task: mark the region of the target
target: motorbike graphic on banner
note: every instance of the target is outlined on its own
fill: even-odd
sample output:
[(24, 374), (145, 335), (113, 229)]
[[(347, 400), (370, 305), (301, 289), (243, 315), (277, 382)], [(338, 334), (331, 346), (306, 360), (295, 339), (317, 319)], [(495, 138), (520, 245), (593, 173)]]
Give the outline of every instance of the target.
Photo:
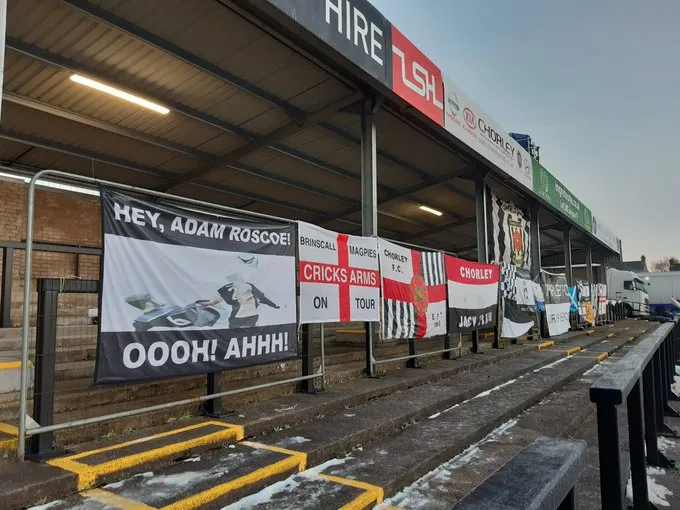
[(297, 356), (295, 276), (295, 226), (264, 224), (229, 220), (145, 201), (102, 188), (101, 199), (104, 240), (100, 330), (95, 378), (96, 383), (124, 382), (212, 372), (292, 358)]

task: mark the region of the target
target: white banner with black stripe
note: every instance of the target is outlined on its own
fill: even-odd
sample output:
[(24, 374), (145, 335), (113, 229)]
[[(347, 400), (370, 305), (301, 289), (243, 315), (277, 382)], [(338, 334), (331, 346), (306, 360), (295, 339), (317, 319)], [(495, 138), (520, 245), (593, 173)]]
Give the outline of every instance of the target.
[(540, 275), (541, 285), (545, 299), (545, 312), (550, 338), (568, 332), (570, 327), (570, 309), (571, 303), (566, 276), (563, 274), (552, 274), (542, 270)]
[(288, 359), (297, 356), (295, 254), (295, 226), (235, 221), (141, 200), (102, 188), (101, 198), (104, 244), (100, 325), (95, 379), (97, 383), (125, 382), (221, 371), (227, 369)]
[(511, 202), (502, 200), (490, 192), (491, 205), (492, 241), (493, 261), (499, 264), (503, 263), (513, 265), (526, 270), (531, 270), (530, 231), (530, 218), (528, 212), (524, 211)]

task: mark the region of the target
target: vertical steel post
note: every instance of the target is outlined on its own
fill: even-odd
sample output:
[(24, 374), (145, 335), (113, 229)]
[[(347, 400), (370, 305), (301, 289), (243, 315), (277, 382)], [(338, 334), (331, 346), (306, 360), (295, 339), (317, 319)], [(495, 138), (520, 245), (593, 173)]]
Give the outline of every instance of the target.
[[(361, 189), (362, 211), (362, 235), (368, 237), (377, 236), (378, 232), (377, 221), (377, 155), (375, 114), (378, 107), (373, 97), (365, 97), (362, 102), (361, 125)], [(366, 349), (366, 376), (375, 377), (375, 369), (373, 349), (373, 324), (368, 322), (365, 325)]]
[(621, 466), (617, 409), (613, 404), (597, 403), (597, 410), (598, 442), (602, 509), (623, 509), (623, 490), (621, 472)]
[[(478, 262), (488, 262), (487, 218), (487, 208), (486, 199), (487, 195), (486, 186), (486, 175), (475, 180), (475, 201), (477, 252)], [(480, 353), (480, 331), (473, 331), (472, 336), (472, 353)]]
[(446, 360), (450, 360), (454, 358), (451, 349), (451, 338), (451, 334), (447, 333), (444, 338), (444, 349), (447, 351), (442, 354), (442, 358)]
[(647, 480), (645, 456), (645, 441), (642, 396), (642, 390), (639, 378), (632, 389), (627, 398), (627, 411), (629, 434), (629, 445), (631, 465), (631, 472), (634, 508), (636, 510), (646, 510), (649, 508)]
[[(216, 398), (205, 401), (202, 406), (203, 414), (210, 417), (220, 417), (222, 412), (221, 402), (221, 398)], [(207, 374), (207, 395), (221, 393), (221, 372)]]
[(654, 367), (652, 358), (643, 371), (643, 388), (644, 396), (643, 400), (644, 406), (645, 428), (645, 436), (647, 456), (647, 464), (654, 466), (660, 466), (661, 464), (657, 442), (657, 418), (655, 392)]
[[(314, 374), (313, 365), (312, 342), (312, 336), (310, 333), (310, 324), (303, 324), (301, 327), (301, 350), (302, 376), (310, 376)], [(314, 379), (310, 378), (300, 382), (300, 391), (306, 393), (315, 393)]]
[[(417, 354), (416, 345), (416, 339), (412, 338), (408, 338), (408, 356), (414, 356)], [(407, 368), (422, 368), (418, 361), (418, 358), (412, 357), (407, 360), (406, 365)]]
[(0, 287), (0, 328), (11, 328), (11, 297), (12, 289), (13, 261), (14, 249), (7, 247), (3, 249), (2, 264), (2, 271)]
[(572, 260), (571, 249), (571, 227), (566, 227), (563, 232), (564, 250), (565, 274), (569, 287), (574, 285), (573, 276)]
[[(35, 381), (33, 403), (33, 417), (42, 426), (53, 425), (56, 342), (57, 325), (58, 290), (52, 286), (46, 285), (46, 280), (40, 279), (38, 283), (38, 297), (37, 310), (38, 318), (36, 336), (35, 375)], [(30, 456), (40, 457), (49, 454), (52, 450), (53, 435), (51, 431), (31, 437), (30, 443)]]
[(586, 279), (592, 286), (593, 280), (592, 253), (592, 243), (589, 238), (586, 242)]
[[(529, 207), (530, 219), (530, 252), (531, 268), (530, 275), (534, 280), (540, 276), (541, 270), (541, 265), (540, 226), (539, 215), (541, 208), (539, 203), (530, 203)], [(544, 336), (544, 313), (537, 310), (536, 314), (538, 322), (539, 339)]]
[(664, 392), (663, 388), (664, 384), (663, 379), (661, 363), (661, 359), (657, 350), (652, 359), (653, 361), (654, 385), (655, 391), (654, 391), (657, 431), (662, 432), (665, 430), (664, 415), (665, 404), (664, 399)]

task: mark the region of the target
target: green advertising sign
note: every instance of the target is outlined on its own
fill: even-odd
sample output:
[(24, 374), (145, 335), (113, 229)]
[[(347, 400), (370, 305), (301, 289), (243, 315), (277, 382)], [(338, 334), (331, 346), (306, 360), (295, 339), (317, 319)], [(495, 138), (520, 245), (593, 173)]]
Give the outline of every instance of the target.
[(536, 193), (574, 222), (588, 232), (592, 232), (592, 212), (570, 192), (568, 191), (566, 187), (538, 162), (533, 159), (533, 184), (534, 192)]

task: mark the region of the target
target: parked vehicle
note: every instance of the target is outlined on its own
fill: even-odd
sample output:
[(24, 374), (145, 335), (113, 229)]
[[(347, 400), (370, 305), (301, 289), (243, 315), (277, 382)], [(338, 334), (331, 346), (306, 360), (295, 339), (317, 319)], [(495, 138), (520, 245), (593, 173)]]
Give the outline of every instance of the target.
[(607, 268), (606, 273), (608, 299), (623, 301), (627, 316), (632, 317), (648, 317), (650, 313), (649, 302), (649, 286), (645, 279), (635, 272), (620, 270), (612, 268)]
[(680, 301), (680, 271), (672, 271), (670, 272), (655, 272), (641, 273), (641, 276), (649, 282), (649, 300), (650, 314), (656, 316), (676, 315), (678, 311), (673, 301)]

